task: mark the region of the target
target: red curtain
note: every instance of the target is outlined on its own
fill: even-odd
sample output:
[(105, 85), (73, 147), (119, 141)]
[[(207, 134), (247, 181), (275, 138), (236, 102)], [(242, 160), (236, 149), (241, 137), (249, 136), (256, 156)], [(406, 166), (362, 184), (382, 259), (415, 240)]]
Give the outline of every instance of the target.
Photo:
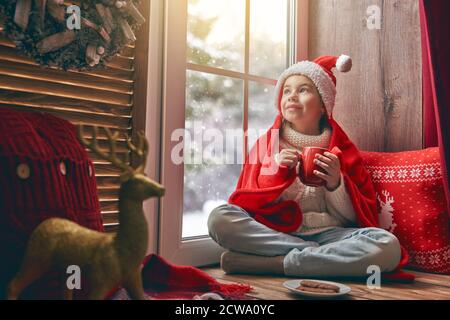
[(424, 147), (438, 146), (440, 150), (442, 165), (442, 174), (444, 178), (444, 185), (450, 216), (450, 188), (448, 176), (448, 168), (450, 168), (450, 16), (450, 1), (446, 0), (419, 0), (422, 47), (423, 90), (424, 140)]

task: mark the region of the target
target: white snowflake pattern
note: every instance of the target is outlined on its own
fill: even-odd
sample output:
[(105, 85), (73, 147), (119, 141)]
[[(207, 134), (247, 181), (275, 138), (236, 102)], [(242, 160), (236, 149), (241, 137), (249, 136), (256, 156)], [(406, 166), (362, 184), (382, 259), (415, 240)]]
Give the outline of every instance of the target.
[(392, 179), (395, 175), (395, 170), (389, 169), (387, 170), (386, 170), (385, 174), (385, 178), (388, 179)]
[(426, 259), (425, 256), (418, 254), (415, 256), (415, 260), (418, 265), (424, 265), (426, 263)]
[(421, 173), (420, 174), (420, 169), (411, 169), (410, 174), (411, 177), (414, 178), (419, 178)]
[(380, 170), (374, 170), (373, 173), (373, 178), (376, 179), (380, 179), (382, 176), (382, 171)]
[(399, 177), (397, 178), (406, 178), (407, 176), (408, 171), (404, 169), (400, 169), (398, 172), (397, 176)]
[(434, 168), (432, 167), (428, 167), (424, 169), (424, 174), (426, 177), (430, 177), (434, 175)]
[(440, 258), (438, 254), (432, 254), (429, 256), (429, 260), (430, 264), (439, 264), (440, 262)]
[(447, 249), (444, 253), (443, 252), (442, 259), (446, 262), (448, 262), (450, 259), (450, 247), (448, 248)]

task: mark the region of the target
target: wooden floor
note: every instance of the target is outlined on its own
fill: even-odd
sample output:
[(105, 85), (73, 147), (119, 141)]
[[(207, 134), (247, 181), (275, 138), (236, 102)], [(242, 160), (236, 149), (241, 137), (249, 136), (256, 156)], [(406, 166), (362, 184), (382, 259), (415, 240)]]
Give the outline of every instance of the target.
[[(332, 279), (347, 285), (353, 290), (347, 295), (339, 299), (366, 300), (415, 300), (419, 299), (434, 300), (450, 300), (450, 275), (441, 275), (425, 273), (413, 271), (408, 271), (416, 275), (416, 279), (415, 283), (409, 284), (382, 284), (381, 289), (369, 289), (365, 283), (353, 281)], [(201, 268), (219, 281), (225, 283), (235, 282), (249, 284), (254, 288), (254, 291), (248, 294), (249, 299), (276, 300), (300, 300), (306, 298), (292, 293), (282, 285), (284, 281), (291, 279), (286, 277), (255, 276), (247, 275), (227, 275), (218, 267), (205, 267)]]

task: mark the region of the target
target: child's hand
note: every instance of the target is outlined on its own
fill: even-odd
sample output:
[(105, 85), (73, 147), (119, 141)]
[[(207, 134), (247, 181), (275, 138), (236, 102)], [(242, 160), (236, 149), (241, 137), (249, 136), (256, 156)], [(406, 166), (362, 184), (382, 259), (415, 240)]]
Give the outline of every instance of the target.
[(314, 170), (314, 174), (315, 174), (326, 181), (326, 188), (330, 191), (335, 190), (340, 184), (340, 176), (341, 178), (340, 169), (341, 167), (339, 159), (337, 156), (329, 152), (325, 152), (323, 156), (319, 154), (316, 154), (314, 162), (319, 166), (325, 170), (328, 174), (325, 174), (317, 170)]
[(279, 164), (277, 165), (282, 165), (286, 166), (290, 169), (294, 167), (298, 164), (299, 160), (300, 153), (298, 150), (294, 149), (282, 149), (279, 153), (275, 155), (275, 161)]

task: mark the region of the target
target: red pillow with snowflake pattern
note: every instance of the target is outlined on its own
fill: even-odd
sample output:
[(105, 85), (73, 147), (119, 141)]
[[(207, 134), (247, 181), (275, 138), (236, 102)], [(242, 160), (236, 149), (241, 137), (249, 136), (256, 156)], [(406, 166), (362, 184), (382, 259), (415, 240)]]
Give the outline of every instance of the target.
[(380, 226), (396, 235), (401, 243), (408, 251), (410, 255), (410, 265), (414, 267), (425, 271), (443, 273), (450, 273), (450, 245), (449, 222), (443, 184), (439, 152), (438, 148), (429, 148), (422, 150), (391, 153), (383, 152), (361, 152), (365, 166), (369, 172), (377, 194)]

